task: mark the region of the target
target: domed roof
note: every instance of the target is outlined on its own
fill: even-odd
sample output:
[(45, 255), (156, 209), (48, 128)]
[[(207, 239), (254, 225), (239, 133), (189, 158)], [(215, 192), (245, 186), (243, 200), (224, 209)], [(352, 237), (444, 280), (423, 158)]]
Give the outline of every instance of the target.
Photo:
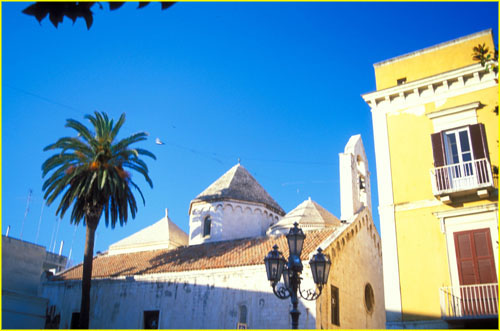
[(208, 187), (193, 200), (191, 201), (191, 205), (195, 202), (202, 201), (211, 202), (211, 201), (234, 200), (263, 204), (269, 209), (280, 215), (285, 215), (284, 211), (276, 202), (254, 178), (240, 163), (234, 166)]
[(284, 231), (288, 233), (288, 229), (292, 227), (296, 221), (304, 231), (317, 230), (327, 227), (334, 226), (340, 226), (340, 220), (320, 205), (309, 198), (300, 204), (294, 209), (288, 213), (277, 223), (270, 228), (269, 232), (272, 234), (280, 233)]

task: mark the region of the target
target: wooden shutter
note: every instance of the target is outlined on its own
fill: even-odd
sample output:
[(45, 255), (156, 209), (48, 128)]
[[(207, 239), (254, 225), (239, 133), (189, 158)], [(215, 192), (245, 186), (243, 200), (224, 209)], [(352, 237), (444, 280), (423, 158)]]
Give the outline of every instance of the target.
[(469, 129), (472, 147), (473, 156), (475, 160), (486, 158), (489, 160), (489, 152), (486, 137), (484, 124), (480, 123), (479, 124), (469, 125)]
[(432, 148), (433, 149), (434, 165), (436, 167), (440, 167), (445, 165), (444, 141), (443, 138), (442, 131), (437, 133), (431, 134)]
[(460, 285), (466, 285), (492, 283), (497, 281), (494, 259), (492, 248), (491, 237), (489, 228), (458, 232), (454, 233), (454, 238), (455, 244)]

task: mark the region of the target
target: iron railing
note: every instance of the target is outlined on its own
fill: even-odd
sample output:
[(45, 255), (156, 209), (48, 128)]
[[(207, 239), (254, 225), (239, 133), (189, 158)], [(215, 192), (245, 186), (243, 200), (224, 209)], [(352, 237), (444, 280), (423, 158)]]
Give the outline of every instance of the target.
[(470, 190), (493, 186), (493, 180), (491, 168), (489, 161), (485, 158), (456, 164), (448, 165), (431, 169), (431, 177), (433, 193), (437, 196), (450, 193)]
[(442, 317), (445, 319), (462, 318), (474, 318), (498, 316), (498, 283), (468, 285), (453, 287), (443, 287), (440, 289), (441, 311)]

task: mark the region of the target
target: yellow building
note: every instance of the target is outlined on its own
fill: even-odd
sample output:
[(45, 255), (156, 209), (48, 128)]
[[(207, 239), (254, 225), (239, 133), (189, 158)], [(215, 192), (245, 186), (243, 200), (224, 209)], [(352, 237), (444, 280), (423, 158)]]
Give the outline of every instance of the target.
[(494, 47), (492, 30), (480, 32), (374, 64), (377, 90), (362, 96), (372, 111), (377, 169), (384, 280), (384, 293), (388, 328), (430, 328), (498, 326), (498, 75), (472, 59), (473, 47), (483, 43), (492, 51)]

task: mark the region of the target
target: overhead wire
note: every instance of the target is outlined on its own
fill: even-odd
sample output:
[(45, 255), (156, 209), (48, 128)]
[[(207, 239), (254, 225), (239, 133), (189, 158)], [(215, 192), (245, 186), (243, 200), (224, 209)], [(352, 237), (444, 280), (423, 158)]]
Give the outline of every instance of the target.
[[(162, 140), (162, 144), (170, 145), (177, 148), (185, 150), (212, 160), (220, 164), (223, 164), (222, 158), (235, 160), (239, 158), (250, 161), (272, 163), (288, 164), (328, 166), (336, 165), (332, 162), (310, 161), (286, 160), (259, 158), (248, 157), (240, 155), (225, 155), (218, 153), (201, 151), (195, 148), (178, 144), (173, 142)], [(55, 105), (68, 109), (78, 114), (82, 113), (85, 111), (74, 107), (54, 100), (29, 91), (5, 83), (4, 86), (17, 91)]]

